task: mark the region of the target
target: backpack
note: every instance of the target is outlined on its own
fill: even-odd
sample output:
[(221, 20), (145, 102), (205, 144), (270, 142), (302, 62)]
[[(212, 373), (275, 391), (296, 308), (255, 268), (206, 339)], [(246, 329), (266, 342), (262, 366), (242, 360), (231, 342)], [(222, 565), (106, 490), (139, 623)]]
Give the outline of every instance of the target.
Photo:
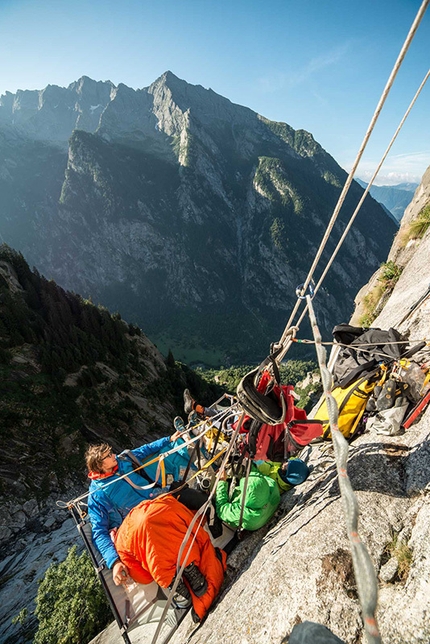
[[(395, 329), (391, 328), (386, 331), (378, 328), (371, 328), (367, 330), (345, 324), (334, 326), (333, 333), (334, 339), (341, 344), (333, 369), (334, 387), (331, 392), (338, 406), (338, 427), (345, 438), (350, 439), (357, 433), (364, 413), (369, 414), (376, 413), (369, 407), (365, 409), (377, 385), (380, 390), (386, 379), (392, 364), (396, 364), (402, 356), (411, 355), (419, 349), (420, 344), (405, 353), (408, 343), (406, 337), (402, 335)], [(316, 410), (312, 413), (312, 417), (323, 423), (323, 438), (331, 438), (328, 410), (325, 398), (322, 398)]]
[(333, 368), (334, 384), (345, 388), (365, 375), (370, 376), (379, 363), (384, 362), (398, 360), (406, 350), (408, 342), (406, 338), (393, 328), (382, 330), (378, 328), (371, 328), (367, 330), (360, 327), (355, 327), (345, 324), (341, 324), (334, 327), (332, 334), (335, 341), (347, 346), (341, 346)]
[[(378, 382), (378, 378), (381, 370), (378, 368), (370, 375), (368, 374), (344, 388), (339, 386), (334, 388), (331, 393), (338, 406), (338, 427), (345, 438), (349, 439), (356, 433), (366, 408), (367, 401)], [(323, 424), (323, 437), (328, 439), (331, 438), (328, 410), (325, 398), (324, 397), (313, 417)]]

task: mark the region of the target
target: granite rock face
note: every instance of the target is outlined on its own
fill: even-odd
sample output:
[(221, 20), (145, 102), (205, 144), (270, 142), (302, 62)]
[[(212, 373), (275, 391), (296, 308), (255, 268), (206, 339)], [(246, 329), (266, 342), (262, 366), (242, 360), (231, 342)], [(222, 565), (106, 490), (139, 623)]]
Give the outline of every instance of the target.
[[(34, 600), (37, 594), (38, 582), (42, 580), (47, 569), (51, 564), (61, 562), (66, 558), (68, 549), (74, 544), (78, 543), (75, 523), (66, 510), (54, 509), (56, 497), (52, 496), (42, 506), (32, 510), (32, 520), (27, 522), (26, 530), (22, 524), (16, 533), (13, 544), (0, 551), (0, 577), (2, 582), (0, 588), (0, 600), (2, 608), (0, 620), (0, 641), (9, 644), (23, 644), (32, 640), (31, 635), (25, 635), (37, 626), (37, 621), (32, 613), (35, 607)], [(28, 611), (29, 617), (23, 630), (19, 625), (12, 624), (12, 620), (25, 607)], [(10, 521), (10, 517), (2, 509), (0, 520)]]

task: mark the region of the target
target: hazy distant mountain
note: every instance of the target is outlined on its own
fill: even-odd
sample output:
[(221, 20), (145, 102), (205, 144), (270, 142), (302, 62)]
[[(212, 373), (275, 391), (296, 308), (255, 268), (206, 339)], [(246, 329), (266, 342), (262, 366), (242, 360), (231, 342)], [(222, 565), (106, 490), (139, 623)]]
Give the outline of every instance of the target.
[[(202, 87), (190, 85), (168, 71), (147, 88), (138, 90), (83, 78), (66, 88), (48, 86), (45, 90), (8, 93), (0, 99), (0, 220), (2, 240), (22, 251), (29, 263), (63, 286), (120, 311), (129, 322), (137, 322), (162, 350), (171, 347), (178, 358), (210, 362), (250, 361), (266, 354), (271, 341), (278, 340), (295, 299), (296, 286), (304, 281), (347, 174), (308, 132), (269, 120)], [(315, 304), (323, 330), (349, 317), (356, 292), (385, 258), (397, 228), (379, 205), (369, 197), (325, 281), (325, 286)], [(363, 190), (354, 182), (324, 259), (328, 258)]]
[[(411, 183), (401, 183), (394, 186), (372, 186), (369, 193), (379, 202), (385, 206), (394, 217), (397, 222), (400, 222), (403, 216), (405, 210), (412, 200), (415, 191), (419, 184)], [(357, 181), (364, 189), (369, 185), (365, 182), (357, 179)]]

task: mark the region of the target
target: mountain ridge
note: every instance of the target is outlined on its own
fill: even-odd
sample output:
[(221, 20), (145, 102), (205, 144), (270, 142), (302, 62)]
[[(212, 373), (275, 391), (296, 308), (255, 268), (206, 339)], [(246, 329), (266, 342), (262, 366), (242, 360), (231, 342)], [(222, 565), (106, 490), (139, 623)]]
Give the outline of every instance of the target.
[[(60, 92), (63, 107), (58, 112), (56, 89), (45, 93), (38, 112), (25, 107), (21, 92), (13, 110), (21, 140), (20, 146), (6, 145), (0, 156), (0, 203), (4, 241), (23, 252), (30, 263), (68, 289), (98, 301), (144, 328), (165, 353), (170, 346), (182, 361), (198, 360), (213, 365), (255, 361), (263, 358), (271, 342), (279, 336), (293, 304), (297, 285), (303, 282), (347, 175), (306, 130), (295, 130), (285, 123), (273, 122), (200, 86), (192, 86), (168, 71), (142, 91), (84, 78)], [(324, 285), (320, 311), (322, 329), (328, 331), (335, 322), (351, 314), (355, 292), (380, 264), (397, 229), (378, 204), (368, 198)], [(338, 237), (363, 191), (354, 183), (341, 214), (336, 233)], [(45, 158), (45, 166), (32, 177), (39, 156)], [(5, 100), (1, 98), (0, 121), (6, 123)], [(12, 101), (9, 96), (8, 128), (12, 127)], [(106, 104), (91, 112), (103, 94)], [(330, 240), (323, 261), (336, 244)], [(361, 264), (360, 274), (354, 267), (359, 256)], [(34, 195), (26, 185), (35, 182)], [(73, 95), (74, 109), (66, 109)], [(74, 129), (80, 118), (83, 129)]]

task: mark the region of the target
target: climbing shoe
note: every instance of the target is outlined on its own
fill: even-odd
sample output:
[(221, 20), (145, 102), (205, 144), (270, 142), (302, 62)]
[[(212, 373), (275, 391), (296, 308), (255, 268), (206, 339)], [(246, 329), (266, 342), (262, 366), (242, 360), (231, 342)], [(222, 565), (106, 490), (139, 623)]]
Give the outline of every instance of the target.
[(191, 411), (188, 416), (188, 424), (189, 428), (191, 428), (199, 424), (200, 421), (198, 415), (196, 411)]
[(188, 424), (187, 426), (189, 430), (191, 430), (192, 434), (195, 436), (199, 435), (202, 430), (202, 427), (201, 420), (196, 411), (192, 411), (188, 416)]
[(192, 397), (190, 393), (189, 389), (185, 389), (183, 393), (184, 403), (184, 410), (186, 414), (190, 414), (195, 408), (196, 403), (194, 399)]
[(183, 394), (184, 402), (184, 410), (186, 414), (190, 414), (192, 411), (196, 411), (199, 416), (204, 417), (205, 413), (205, 408), (201, 405), (196, 402), (192, 397), (189, 390), (185, 389)]
[[(177, 608), (183, 609), (191, 607), (192, 602), (191, 595), (183, 580), (181, 579), (177, 586), (174, 594), (172, 599), (173, 603), (177, 606)], [(170, 589), (173, 584), (171, 584)]]
[(376, 408), (378, 412), (391, 408), (394, 406), (397, 384), (394, 380), (388, 379), (384, 384), (380, 393), (376, 401)]
[(176, 431), (181, 431), (181, 432), (185, 431), (185, 426), (184, 422), (182, 418), (178, 416), (176, 416), (173, 421), (174, 427)]
[(183, 570), (183, 575), (188, 582), (192, 590), (197, 597), (200, 597), (206, 593), (207, 589), (207, 582), (204, 576), (197, 566), (193, 563), (191, 563)]

